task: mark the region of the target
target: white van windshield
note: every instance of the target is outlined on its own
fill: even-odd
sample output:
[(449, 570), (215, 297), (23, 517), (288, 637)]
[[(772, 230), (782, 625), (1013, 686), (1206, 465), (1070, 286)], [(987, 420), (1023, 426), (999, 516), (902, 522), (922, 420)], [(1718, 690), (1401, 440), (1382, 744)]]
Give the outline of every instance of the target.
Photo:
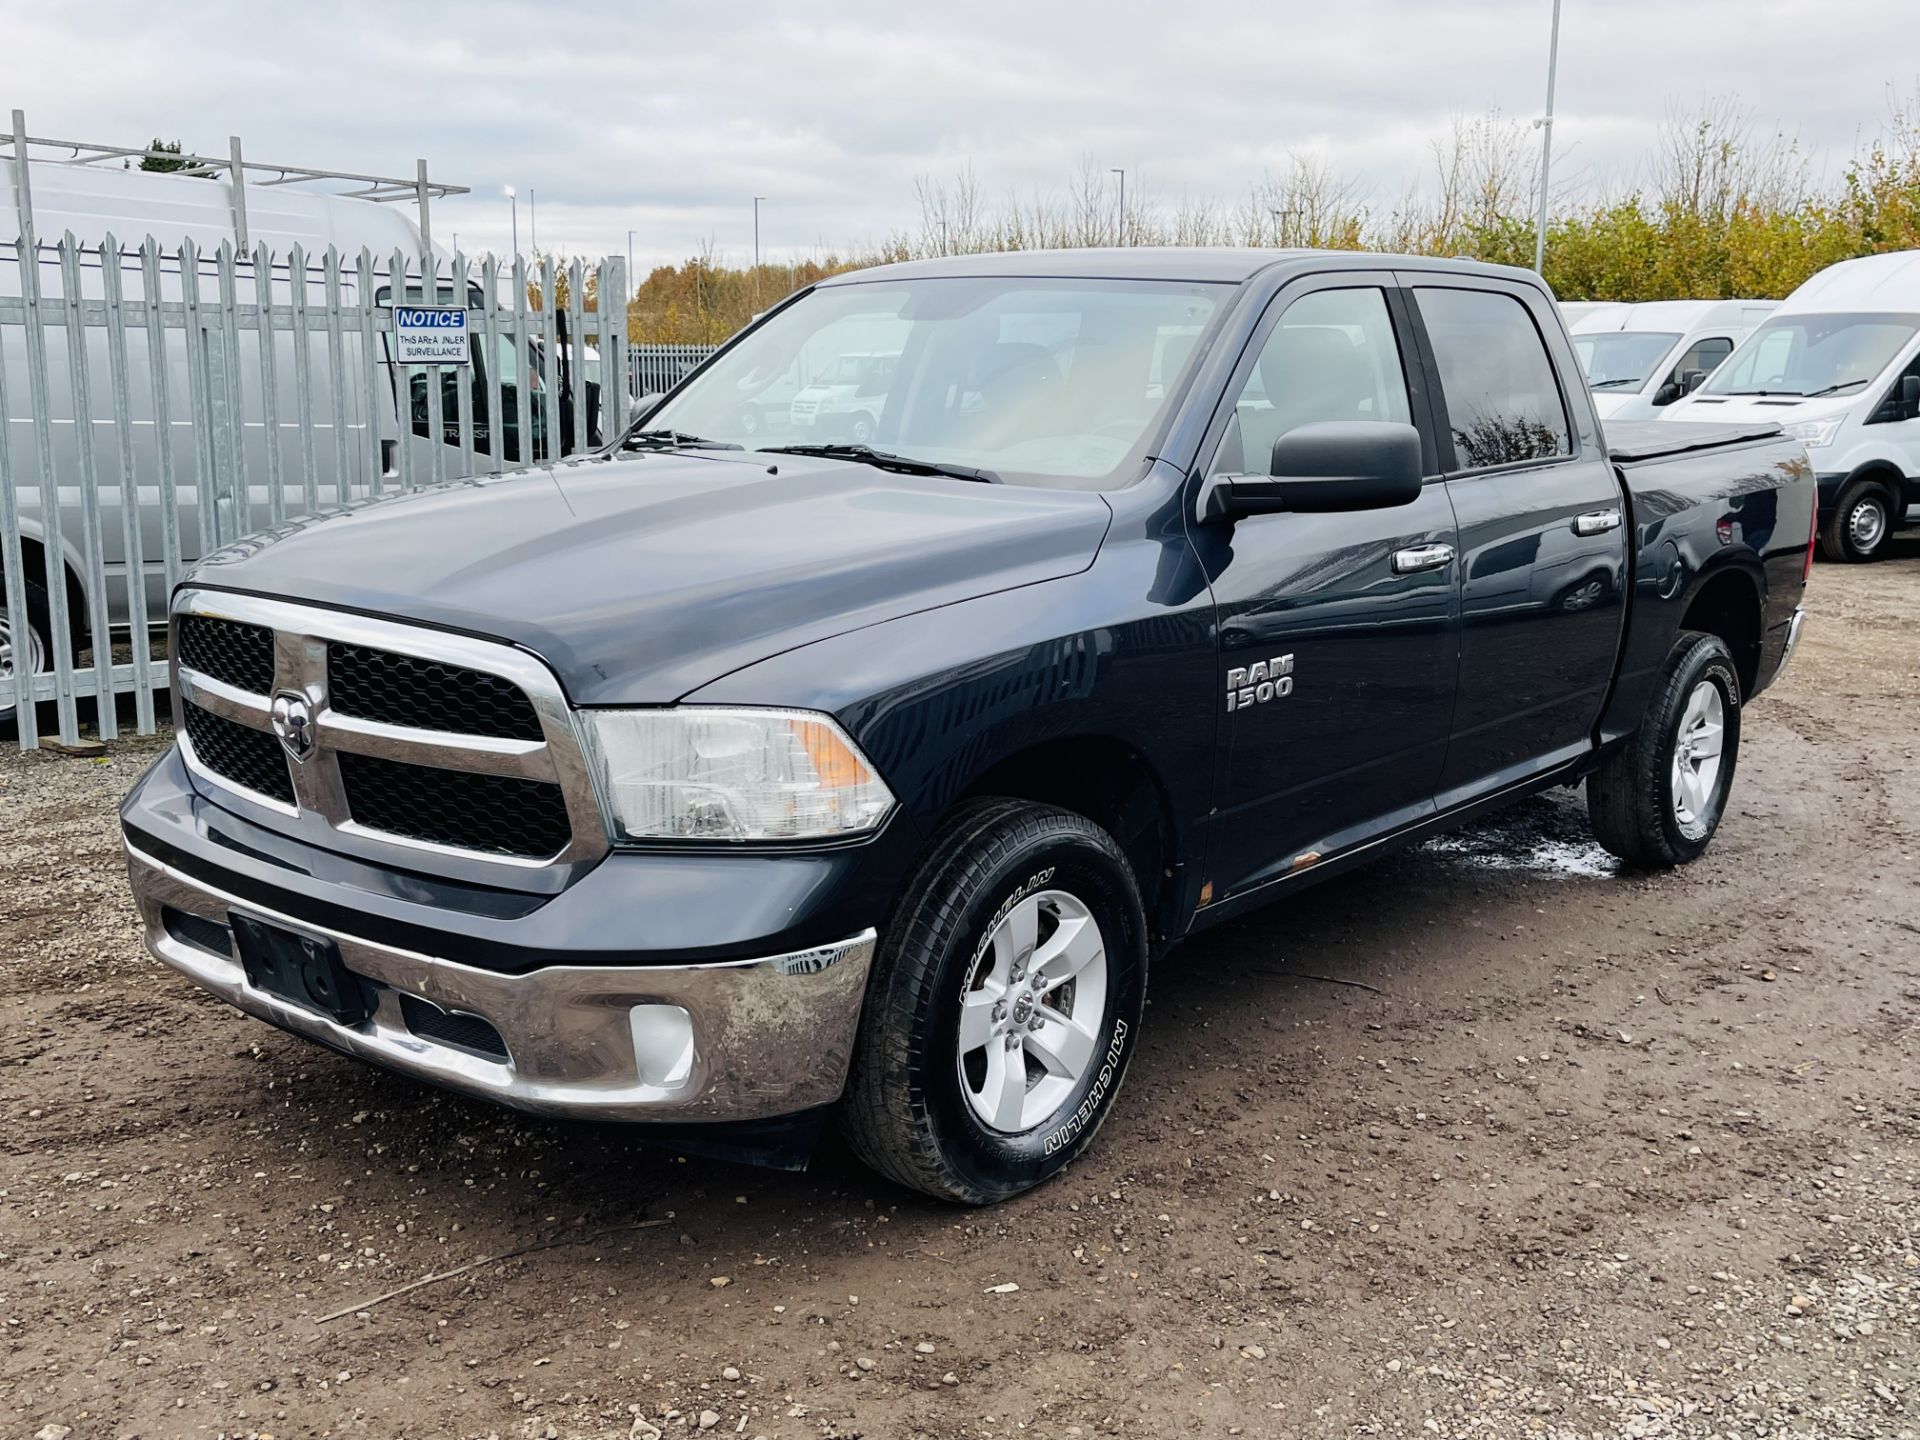
[(1680, 337), (1677, 333), (1653, 332), (1608, 332), (1589, 334), (1576, 334), (1572, 337), (1577, 357), (1592, 389), (1624, 388), (1641, 384)]
[(953, 277), (824, 286), (777, 313), (703, 368), (641, 424), (641, 429), (756, 450), (854, 445), (948, 467), (971, 467), (1008, 482), (1088, 488), (1125, 485), (1137, 478), (1204, 330), (1232, 289), (1204, 283), (1073, 279)]
[(1920, 315), (1810, 313), (1773, 317), (1752, 333), (1702, 387), (1705, 393), (1717, 395), (1769, 395), (1802, 397), (1853, 394), (1871, 384), (1920, 332)]

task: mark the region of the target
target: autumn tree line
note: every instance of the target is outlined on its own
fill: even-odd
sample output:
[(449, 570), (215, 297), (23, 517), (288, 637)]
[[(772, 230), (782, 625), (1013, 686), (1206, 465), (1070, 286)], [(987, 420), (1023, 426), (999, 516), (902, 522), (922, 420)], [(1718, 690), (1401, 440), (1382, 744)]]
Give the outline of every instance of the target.
[[(1531, 126), (1497, 115), (1460, 120), (1430, 147), (1429, 174), (1385, 207), (1319, 157), (1301, 154), (1251, 183), (1239, 204), (1164, 199), (1131, 178), (1121, 215), (1104, 169), (1088, 161), (1062, 190), (991, 200), (970, 166), (945, 180), (922, 179), (917, 186), (919, 225), (868, 249), (755, 268), (721, 265), (711, 244), (679, 266), (658, 267), (639, 283), (628, 308), (629, 335), (640, 343), (718, 343), (780, 297), (829, 275), (881, 263), (926, 256), (1110, 244), (1300, 246), (1460, 256), (1529, 267), (1534, 260), (1539, 138)], [(1820, 179), (1790, 137), (1757, 128), (1729, 101), (1665, 121), (1639, 182), (1615, 192), (1579, 175), (1576, 152), (1561, 157), (1575, 177), (1550, 196), (1545, 276), (1561, 299), (1778, 298), (1839, 259), (1920, 246), (1920, 93), (1912, 101), (1891, 104), (1880, 136), (1862, 146), (1833, 179)]]

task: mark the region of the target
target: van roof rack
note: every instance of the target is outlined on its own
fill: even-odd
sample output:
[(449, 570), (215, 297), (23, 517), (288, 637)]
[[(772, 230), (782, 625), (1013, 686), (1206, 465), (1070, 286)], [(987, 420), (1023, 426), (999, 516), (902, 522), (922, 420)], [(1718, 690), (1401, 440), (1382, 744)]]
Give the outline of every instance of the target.
[[(346, 182), (361, 187), (330, 193), (381, 203), (412, 201), (417, 205), (419, 226), (425, 246), (431, 247), (430, 200), (470, 193), (470, 188), (430, 180), (426, 159), (417, 159), (413, 178), (383, 176), (244, 159), (239, 136), (229, 137), (229, 153), (224, 157), (202, 156), (148, 148), (108, 145), (27, 135), (24, 111), (12, 110), (10, 132), (0, 132), (0, 158), (62, 162), (85, 165), (111, 161), (156, 158), (176, 163), (182, 175), (228, 178), (238, 251), (249, 251), (245, 193), (246, 183), (267, 186), (311, 182)], [(17, 165), (15, 187), (23, 240), (31, 243), (33, 235), (29, 181), (25, 165)]]

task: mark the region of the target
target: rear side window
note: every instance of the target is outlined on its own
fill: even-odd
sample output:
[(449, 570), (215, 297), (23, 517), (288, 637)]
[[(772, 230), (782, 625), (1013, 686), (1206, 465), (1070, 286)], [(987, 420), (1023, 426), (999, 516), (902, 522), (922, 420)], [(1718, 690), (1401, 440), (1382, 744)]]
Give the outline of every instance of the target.
[(1544, 342), (1526, 307), (1515, 297), (1497, 292), (1421, 287), (1414, 292), (1433, 349), (1458, 468), (1472, 470), (1571, 455), (1570, 426)]

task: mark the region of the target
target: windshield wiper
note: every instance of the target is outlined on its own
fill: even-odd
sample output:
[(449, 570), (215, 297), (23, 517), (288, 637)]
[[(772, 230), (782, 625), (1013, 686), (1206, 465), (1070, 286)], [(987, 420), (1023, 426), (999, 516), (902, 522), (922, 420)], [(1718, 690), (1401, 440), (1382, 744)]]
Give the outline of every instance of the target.
[(1711, 392), (1722, 397), (1763, 397), (1786, 398), (1805, 398), (1804, 393), (1796, 390), (1770, 390), (1762, 388), (1745, 390), (1730, 390)]
[(1871, 382), (1873, 376), (1866, 376), (1842, 381), (1811, 392), (1805, 392), (1805, 398), (1814, 398), (1833, 394), (1843, 389), (1865, 385)]
[(990, 470), (913, 458), (877, 450), (868, 445), (855, 443), (822, 443), (762, 447), (762, 453), (786, 453), (832, 459), (843, 459), (865, 464), (884, 470), (906, 474), (948, 477), (985, 483), (1001, 483), (1000, 477)]
[(1640, 383), (1640, 377), (1630, 377), (1594, 382), (1590, 382), (1590, 389), (1599, 390), (1635, 385)]
[(665, 450), (678, 449), (743, 450), (743, 446), (737, 443), (708, 439), (673, 429), (647, 429), (630, 431), (622, 439), (621, 448), (625, 450)]

